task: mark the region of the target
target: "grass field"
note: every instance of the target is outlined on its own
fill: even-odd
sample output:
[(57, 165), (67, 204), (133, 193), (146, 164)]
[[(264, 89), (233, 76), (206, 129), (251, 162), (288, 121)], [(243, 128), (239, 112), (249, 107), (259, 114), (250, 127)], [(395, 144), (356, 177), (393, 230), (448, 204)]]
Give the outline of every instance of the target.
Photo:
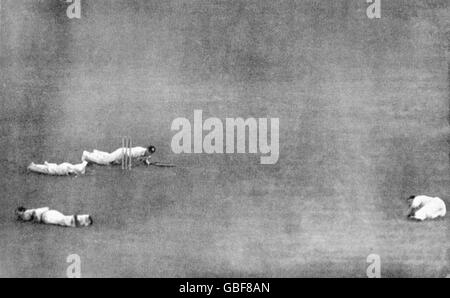
[[(445, 1), (385, 1), (381, 20), (368, 20), (365, 14), (366, 1), (130, 1), (83, 0), (83, 19), (70, 21), (65, 15), (66, 5), (60, 1), (2, 0), (0, 14), (0, 167), (0, 277), (66, 277), (67, 255), (78, 254), (82, 260), (82, 277), (366, 277), (367, 255), (380, 254), (383, 277), (443, 277), (450, 273), (449, 218), (423, 223), (406, 221), (406, 198), (414, 193), (441, 196), (449, 205), (449, 73), (448, 46), (450, 12)], [(280, 117), (280, 160), (275, 166), (261, 166), (257, 155), (244, 154), (222, 155), (193, 154), (173, 155), (171, 148), (171, 121), (178, 117), (193, 119), (193, 109), (202, 109), (205, 117)], [(122, 136), (131, 136), (134, 144), (153, 144), (158, 148), (154, 159), (176, 163), (175, 169), (137, 167), (128, 173), (117, 167), (89, 167), (87, 175), (76, 178), (39, 176), (25, 173), (29, 162), (79, 162), (83, 150), (113, 150), (120, 146)], [(49, 206), (68, 214), (91, 213), (96, 224), (90, 229), (69, 229), (15, 222), (13, 210), (20, 205), (31, 207)]]

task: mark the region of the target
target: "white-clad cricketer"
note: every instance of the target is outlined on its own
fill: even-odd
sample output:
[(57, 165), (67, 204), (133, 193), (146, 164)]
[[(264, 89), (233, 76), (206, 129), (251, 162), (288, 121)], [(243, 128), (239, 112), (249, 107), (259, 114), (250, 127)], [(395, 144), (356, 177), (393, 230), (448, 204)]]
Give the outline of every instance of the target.
[(408, 200), (410, 206), (408, 214), (408, 218), (420, 221), (423, 221), (429, 219), (435, 219), (440, 217), (444, 217), (446, 214), (446, 207), (445, 202), (441, 199), (437, 197), (431, 197), (423, 195), (417, 196), (411, 196)]
[(57, 176), (80, 175), (84, 175), (86, 170), (87, 162), (81, 162), (83, 163), (72, 165), (74, 164), (66, 163), (59, 164), (53, 163), (49, 163), (45, 160), (44, 164), (35, 164), (33, 161), (28, 167), (29, 171), (41, 174)]
[(93, 150), (93, 152), (84, 151), (82, 157), (82, 161), (85, 161), (91, 163), (102, 165), (120, 164), (124, 156), (130, 156), (134, 159), (139, 158), (150, 158), (151, 154), (155, 153), (156, 149), (153, 145), (146, 148), (142, 147), (134, 147), (129, 149), (122, 147), (110, 153), (97, 150)]
[(29, 222), (41, 223), (51, 225), (56, 225), (64, 227), (87, 227), (92, 225), (93, 223), (92, 217), (89, 215), (75, 215), (67, 216), (55, 210), (51, 210), (51, 209), (47, 207), (35, 209), (27, 209), (23, 207), (16, 208), (16, 213), (18, 220)]

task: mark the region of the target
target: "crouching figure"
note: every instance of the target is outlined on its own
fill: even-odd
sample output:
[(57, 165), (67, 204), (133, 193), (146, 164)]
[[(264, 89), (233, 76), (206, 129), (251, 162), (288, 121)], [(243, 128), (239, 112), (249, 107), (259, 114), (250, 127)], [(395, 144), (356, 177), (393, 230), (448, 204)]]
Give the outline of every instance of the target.
[(122, 147), (110, 153), (97, 150), (92, 150), (94, 152), (84, 151), (82, 157), (82, 161), (100, 165), (105, 165), (120, 164), (123, 158), (127, 156), (133, 159), (143, 158), (147, 161), (156, 150), (155, 146), (149, 146), (148, 148), (140, 147), (126, 148)]
[(93, 223), (92, 217), (89, 215), (75, 215), (67, 216), (63, 214), (58, 211), (49, 209), (48, 207), (35, 209), (27, 209), (23, 207), (16, 208), (16, 213), (18, 220), (28, 222), (32, 222), (51, 225), (55, 225), (65, 227), (87, 227), (92, 225)]
[(429, 219), (435, 219), (440, 217), (444, 217), (446, 214), (446, 207), (445, 202), (441, 199), (437, 197), (432, 197), (422, 195), (418, 196), (411, 196), (408, 200), (410, 206), (408, 214), (408, 218), (420, 221), (423, 221)]
[(44, 164), (36, 164), (32, 162), (28, 167), (28, 170), (32, 172), (47, 175), (59, 176), (78, 175), (84, 175), (86, 170), (87, 162), (83, 162), (79, 164), (74, 165), (69, 163), (55, 164), (57, 163), (49, 163), (45, 160)]

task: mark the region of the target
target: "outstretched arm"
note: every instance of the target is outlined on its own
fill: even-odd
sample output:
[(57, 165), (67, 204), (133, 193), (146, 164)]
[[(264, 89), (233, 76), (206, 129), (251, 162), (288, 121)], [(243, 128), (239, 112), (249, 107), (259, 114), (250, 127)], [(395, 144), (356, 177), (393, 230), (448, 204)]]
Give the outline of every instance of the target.
[(418, 207), (414, 206), (411, 206), (408, 212), (408, 217), (414, 217), (417, 211), (418, 211), (424, 207), (423, 203), (422, 205), (421, 203)]

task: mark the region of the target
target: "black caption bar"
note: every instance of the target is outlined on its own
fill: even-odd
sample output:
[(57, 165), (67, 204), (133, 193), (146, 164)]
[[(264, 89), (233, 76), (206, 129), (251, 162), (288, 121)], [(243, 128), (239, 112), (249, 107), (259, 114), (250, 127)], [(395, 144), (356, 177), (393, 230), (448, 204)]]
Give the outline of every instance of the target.
[[(444, 279), (436, 280), (421, 281), (425, 286), (417, 288), (412, 283), (418, 283), (414, 280), (398, 279), (288, 279), (281, 278), (275, 279), (187, 279), (177, 278), (173, 279), (66, 279), (60, 279), (56, 281), (52, 279), (30, 279), (26, 280), (27, 287), (55, 288), (60, 281), (62, 292), (74, 286), (80, 287), (85, 283), (92, 283), (89, 287), (89, 293), (91, 297), (97, 294), (104, 295), (105, 291), (114, 293), (125, 292), (127, 297), (141, 296), (146, 297), (304, 297), (324, 295), (329, 292), (334, 296), (340, 295), (361, 297), (368, 293), (372, 296), (384, 296), (388, 286), (390, 292), (392, 288), (401, 289), (401, 294), (414, 296), (424, 294), (427, 289), (426, 282), (437, 282), (441, 284), (432, 287), (441, 287)], [(4, 292), (8, 287), (12, 292), (25, 283), (21, 280), (17, 280), (19, 285), (15, 285), (11, 280), (1, 280)], [(353, 283), (360, 283), (361, 287), (355, 287)], [(79, 286), (75, 284), (80, 282)]]

